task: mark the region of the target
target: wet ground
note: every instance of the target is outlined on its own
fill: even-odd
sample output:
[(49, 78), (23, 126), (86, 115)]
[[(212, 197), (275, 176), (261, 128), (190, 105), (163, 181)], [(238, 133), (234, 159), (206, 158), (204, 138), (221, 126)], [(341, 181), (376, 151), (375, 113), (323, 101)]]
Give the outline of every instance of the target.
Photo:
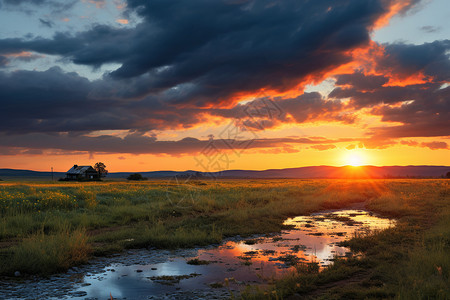
[(46, 279), (23, 280), (12, 282), (0, 282), (0, 299), (21, 298), (31, 299), (56, 298), (97, 299), (140, 299), (201, 299), (228, 298), (232, 293), (237, 294), (245, 285), (252, 284), (264, 285), (284, 274), (293, 270), (295, 264), (317, 262), (321, 268), (331, 263), (335, 257), (347, 257), (355, 255), (346, 248), (338, 246), (339, 242), (350, 238), (356, 234), (384, 229), (395, 224), (392, 220), (378, 217), (362, 210), (342, 210), (324, 212), (287, 219), (284, 224), (290, 225), (292, 229), (275, 234), (247, 238), (235, 237), (227, 240), (220, 245), (212, 245), (206, 248), (184, 249), (174, 251), (150, 249), (133, 250), (113, 257), (96, 259), (81, 268), (71, 269), (68, 274), (63, 274)]

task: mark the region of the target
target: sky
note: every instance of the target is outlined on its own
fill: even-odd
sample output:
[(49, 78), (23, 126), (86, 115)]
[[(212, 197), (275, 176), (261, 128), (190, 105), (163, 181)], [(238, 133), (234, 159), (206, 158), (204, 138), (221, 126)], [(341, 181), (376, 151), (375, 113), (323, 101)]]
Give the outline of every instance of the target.
[(209, 172), (231, 169), (250, 169), (257, 170), (322, 165), (450, 165), (450, 2), (446, 0), (317, 0), (189, 0), (0, 0), (0, 168), (67, 171), (73, 165), (92, 165), (101, 160), (109, 171), (195, 170)]

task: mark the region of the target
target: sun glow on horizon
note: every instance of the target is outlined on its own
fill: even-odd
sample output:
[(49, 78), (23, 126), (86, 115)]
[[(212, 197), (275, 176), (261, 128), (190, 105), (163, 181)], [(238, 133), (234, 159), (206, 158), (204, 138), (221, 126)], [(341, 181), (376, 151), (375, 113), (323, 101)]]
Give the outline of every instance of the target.
[(362, 166), (367, 164), (367, 158), (365, 154), (360, 150), (349, 150), (346, 154), (344, 158), (344, 161), (346, 165), (348, 165), (356, 167)]

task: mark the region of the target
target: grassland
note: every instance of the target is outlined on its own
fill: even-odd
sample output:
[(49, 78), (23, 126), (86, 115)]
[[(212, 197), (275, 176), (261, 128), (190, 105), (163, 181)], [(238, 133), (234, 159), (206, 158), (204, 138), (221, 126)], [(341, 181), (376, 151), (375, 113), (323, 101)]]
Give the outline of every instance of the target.
[(319, 273), (315, 267), (299, 265), (296, 272), (275, 282), (268, 290), (248, 289), (242, 296), (249, 299), (276, 299), (292, 297), (337, 299), (352, 298), (449, 299), (450, 209), (450, 180), (399, 180), (253, 180), (194, 181), (180, 182), (163, 180), (133, 183), (119, 182), (79, 183), (0, 183), (0, 275), (11, 276), (18, 270), (23, 274), (52, 274), (86, 262), (92, 256), (118, 252), (124, 249), (140, 247), (177, 248), (217, 243), (227, 236), (272, 232), (281, 230), (283, 219), (325, 209), (348, 207), (355, 203), (365, 202), (367, 208), (384, 215), (399, 218), (398, 227), (366, 236), (355, 237), (346, 244), (354, 250), (365, 253), (362, 259), (338, 261), (331, 267)]

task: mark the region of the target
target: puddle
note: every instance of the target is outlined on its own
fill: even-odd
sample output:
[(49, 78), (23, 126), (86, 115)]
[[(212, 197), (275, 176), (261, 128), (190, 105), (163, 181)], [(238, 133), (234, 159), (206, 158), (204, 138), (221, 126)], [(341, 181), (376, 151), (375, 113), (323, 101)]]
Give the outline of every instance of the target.
[(361, 210), (342, 210), (317, 213), (310, 216), (303, 216), (287, 219), (284, 224), (292, 226), (292, 229), (283, 231), (279, 234), (242, 239), (238, 237), (226, 241), (219, 246), (213, 247), (173, 251), (161, 250), (136, 250), (120, 256), (109, 262), (106, 258), (100, 271), (90, 271), (82, 270), (77, 275), (77, 283), (72, 288), (69, 294), (71, 298), (86, 299), (107, 299), (111, 295), (116, 299), (152, 299), (167, 298), (171, 299), (230, 298), (230, 292), (241, 290), (246, 284), (266, 284), (271, 279), (276, 278), (292, 270), (296, 262), (317, 262), (322, 267), (331, 263), (335, 256), (353, 256), (348, 248), (337, 246), (339, 242), (350, 238), (357, 233), (384, 229), (394, 225), (395, 221), (378, 217)]

